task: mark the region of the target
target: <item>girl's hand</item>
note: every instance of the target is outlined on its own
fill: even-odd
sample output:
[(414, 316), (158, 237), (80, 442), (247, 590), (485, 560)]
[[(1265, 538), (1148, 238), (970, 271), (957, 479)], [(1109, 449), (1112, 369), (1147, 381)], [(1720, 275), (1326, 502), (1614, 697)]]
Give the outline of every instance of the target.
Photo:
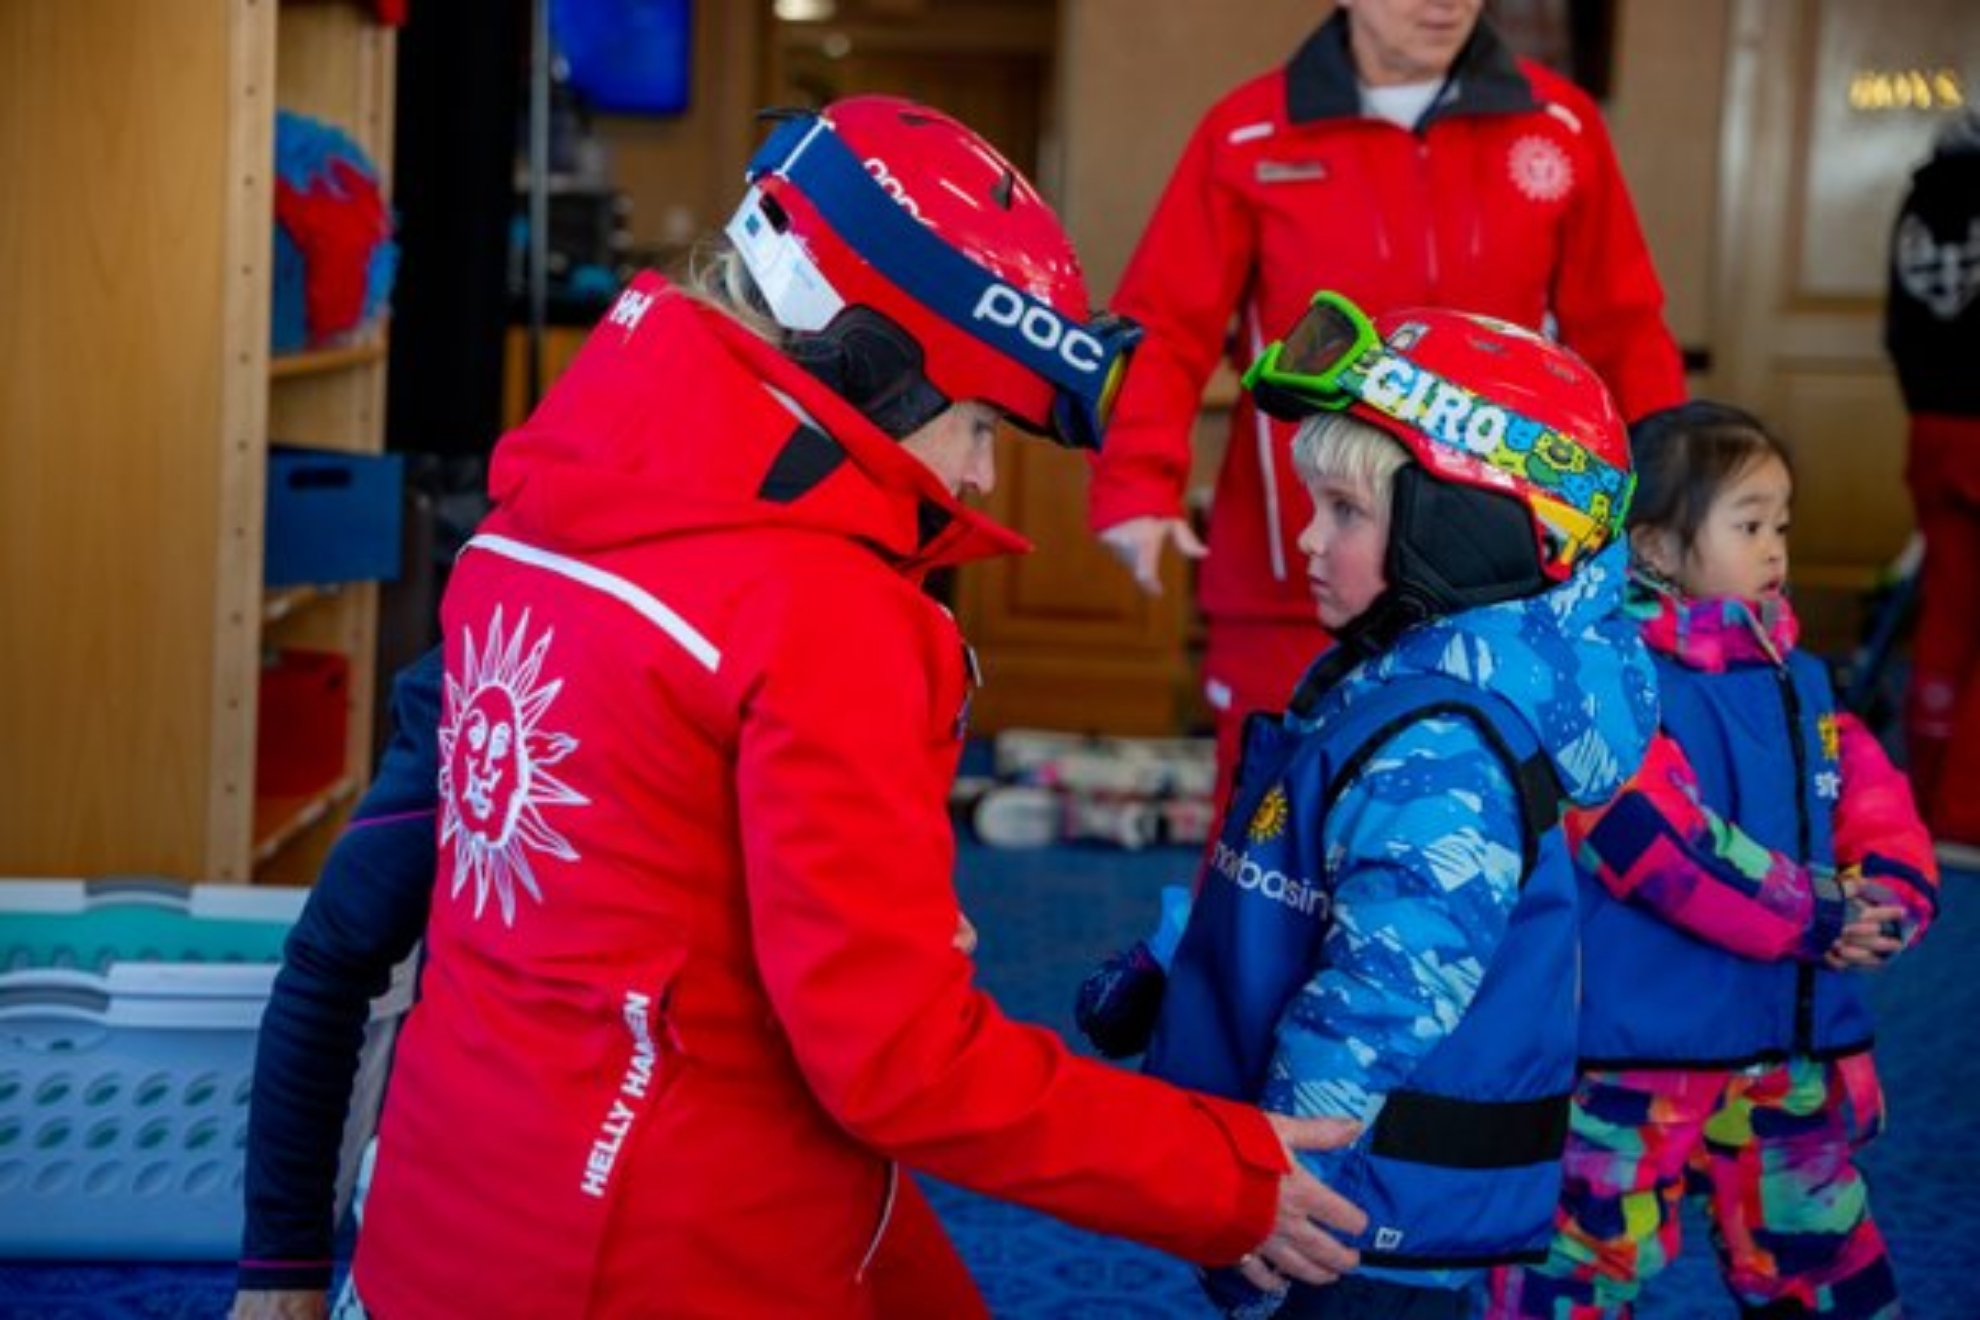
[(976, 929), (966, 916), (958, 913), (958, 925), (953, 938), (953, 946), (966, 956), (973, 955), (978, 943), (978, 937)]
[(1901, 935), (1904, 908), (1899, 904), (1868, 901), (1862, 890), (1852, 887), (1849, 891), (1849, 917), (1841, 933), (1825, 955), (1824, 962), (1833, 970), (1880, 967), (1904, 947)]

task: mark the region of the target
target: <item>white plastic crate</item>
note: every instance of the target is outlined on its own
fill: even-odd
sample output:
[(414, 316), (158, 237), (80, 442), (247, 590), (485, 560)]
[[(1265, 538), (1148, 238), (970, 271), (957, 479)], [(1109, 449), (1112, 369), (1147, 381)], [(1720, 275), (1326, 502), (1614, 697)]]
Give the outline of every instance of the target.
[[(233, 1259), (241, 1243), (243, 1158), (256, 1035), (286, 935), (307, 896), (304, 891), (140, 880), (82, 881), (0, 881), (0, 1257), (56, 1259)], [(376, 1002), (343, 1145), (338, 1204), (342, 1210), (363, 1144), (370, 1134), (397, 1024), (410, 1000), (410, 970), (402, 967), (391, 991)]]

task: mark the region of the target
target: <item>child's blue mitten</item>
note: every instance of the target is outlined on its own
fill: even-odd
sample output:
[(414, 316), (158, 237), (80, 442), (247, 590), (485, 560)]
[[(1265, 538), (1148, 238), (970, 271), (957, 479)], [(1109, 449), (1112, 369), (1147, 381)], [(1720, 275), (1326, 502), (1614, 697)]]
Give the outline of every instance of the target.
[(1166, 987), (1167, 967), (1172, 960), (1192, 904), (1188, 890), (1169, 885), (1162, 892), (1163, 913), (1157, 928), (1151, 935), (1108, 957), (1081, 983), (1075, 1002), (1075, 1020), (1081, 1031), (1104, 1057), (1119, 1059), (1143, 1053), (1151, 1039)]

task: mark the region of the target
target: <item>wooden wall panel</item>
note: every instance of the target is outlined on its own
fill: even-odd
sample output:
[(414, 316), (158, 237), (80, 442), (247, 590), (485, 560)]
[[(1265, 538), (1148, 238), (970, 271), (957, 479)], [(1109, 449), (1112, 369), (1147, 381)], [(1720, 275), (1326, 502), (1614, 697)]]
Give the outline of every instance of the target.
[(1714, 218), (1718, 200), (1717, 146), (1720, 135), (1721, 101), (1716, 93), (1724, 79), (1724, 34), (1727, 29), (1727, 0), (1624, 0), (1619, 6), (1614, 86), (1603, 110), (1667, 297), (1666, 320), (1682, 346), (1710, 354), (1719, 334), (1711, 315), (1714, 266)]
[(1913, 525), (1902, 482), (1905, 417), (1891, 372), (1875, 361), (1783, 361), (1777, 365), (1776, 402), (1769, 417), (1796, 448), (1797, 480), (1793, 544), (1796, 578), (1803, 586), (1861, 586), (1870, 570), (1888, 561), (1903, 544)]
[(1062, 0), (1060, 21), (1059, 100), (1061, 106), (1059, 160), (1046, 166), (1047, 186), (1057, 200), (1098, 298), (1108, 298), (1192, 128), (1213, 102), (1240, 81), (1284, 62), (1333, 7), (1315, 0), (1249, 0), (1237, 18), (1228, 6), (1200, 3), (1146, 3), (1141, 0)]

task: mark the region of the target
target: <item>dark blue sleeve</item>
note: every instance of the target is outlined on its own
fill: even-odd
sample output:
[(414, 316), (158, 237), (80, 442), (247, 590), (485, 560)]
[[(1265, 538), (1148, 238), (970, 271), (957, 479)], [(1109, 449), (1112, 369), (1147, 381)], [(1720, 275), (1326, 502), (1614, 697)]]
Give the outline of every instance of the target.
[(443, 674), (438, 646), (399, 674), (393, 693), (394, 734), (376, 777), (332, 851), (289, 938), (258, 1035), (245, 1162), (245, 1225), (238, 1284), (245, 1290), (327, 1288), (332, 1274), (333, 1218), (338, 1155), (372, 998), (387, 990), (392, 970), (415, 948), (425, 929), (435, 879), (438, 721)]

